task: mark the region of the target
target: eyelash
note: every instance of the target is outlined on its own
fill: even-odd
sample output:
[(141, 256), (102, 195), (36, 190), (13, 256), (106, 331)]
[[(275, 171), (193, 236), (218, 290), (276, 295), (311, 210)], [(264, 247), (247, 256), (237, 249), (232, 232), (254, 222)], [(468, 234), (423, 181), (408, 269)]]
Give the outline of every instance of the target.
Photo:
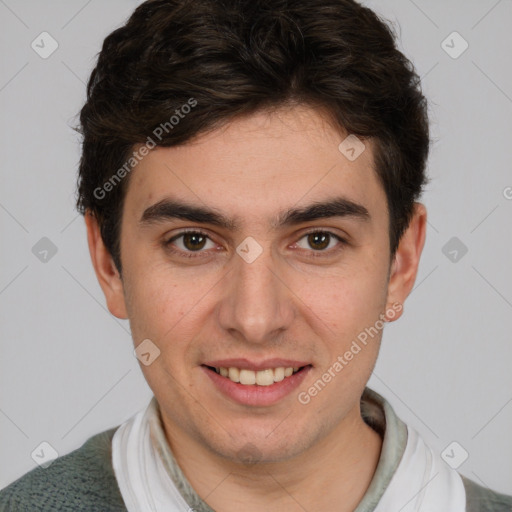
[[(202, 254), (206, 251), (201, 250), (197, 251), (185, 251), (173, 248), (172, 242), (187, 234), (197, 234), (205, 237), (212, 241), (209, 235), (205, 232), (198, 229), (191, 229), (182, 231), (171, 238), (163, 242), (163, 245), (166, 250), (171, 253), (186, 258), (203, 258)], [(334, 248), (326, 250), (311, 250), (309, 257), (312, 258), (325, 257), (325, 255), (330, 255), (335, 254), (344, 248), (348, 243), (347, 241), (329, 230), (314, 229), (303, 234), (299, 239), (300, 240), (311, 234), (326, 234), (338, 241), (338, 245)]]

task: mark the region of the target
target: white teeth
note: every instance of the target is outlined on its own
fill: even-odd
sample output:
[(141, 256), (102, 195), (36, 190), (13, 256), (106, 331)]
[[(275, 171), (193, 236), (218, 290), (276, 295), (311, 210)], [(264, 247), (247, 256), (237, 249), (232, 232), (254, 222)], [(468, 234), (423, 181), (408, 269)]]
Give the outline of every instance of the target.
[(228, 372), (228, 376), (230, 380), (236, 383), (239, 383), (240, 381), (240, 371), (238, 368), (230, 367)]
[(256, 374), (254, 371), (250, 370), (242, 369), (240, 372), (239, 379), (240, 377), (240, 383), (244, 385), (252, 385), (256, 383)]
[(268, 386), (274, 383), (274, 371), (271, 369), (266, 369), (268, 370), (264, 370), (256, 372), (256, 383), (261, 386)]
[(219, 368), (215, 368), (215, 371), (222, 376), (228, 378), (232, 381), (244, 385), (250, 385), (269, 386), (276, 382), (279, 382), (290, 376), (298, 371), (300, 367), (279, 367), (272, 369), (273, 368), (257, 371), (235, 368), (237, 367), (221, 367)]
[(274, 382), (278, 382), (282, 381), (285, 377), (285, 370), (283, 367), (279, 367), (275, 369), (274, 370)]

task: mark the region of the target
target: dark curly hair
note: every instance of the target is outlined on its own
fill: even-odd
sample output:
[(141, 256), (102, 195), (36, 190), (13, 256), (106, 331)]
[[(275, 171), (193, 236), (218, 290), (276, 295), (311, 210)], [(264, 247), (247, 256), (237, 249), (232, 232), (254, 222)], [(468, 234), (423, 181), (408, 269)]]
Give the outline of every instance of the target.
[(372, 11), (351, 0), (192, 0), (149, 0), (138, 6), (124, 26), (117, 29), (106, 38), (87, 86), (87, 100), (81, 111), (79, 130), (83, 137), (78, 183), (77, 209), (83, 214), (89, 212), (97, 218), (103, 240), (120, 272), (120, 222), (130, 167), (136, 164), (134, 148), (154, 138), (155, 128), (165, 126), (156, 143), (161, 146), (179, 145), (202, 133), (218, 128), (236, 117), (291, 104), (306, 104), (324, 110), (336, 125), (361, 139), (370, 138), (375, 142), (375, 170), (387, 196), (391, 255), (395, 253), (399, 241), (411, 218), (414, 204), (427, 180), (425, 173), (430, 141), (426, 100), (421, 91), (420, 81), (412, 64), (396, 47), (394, 30)]

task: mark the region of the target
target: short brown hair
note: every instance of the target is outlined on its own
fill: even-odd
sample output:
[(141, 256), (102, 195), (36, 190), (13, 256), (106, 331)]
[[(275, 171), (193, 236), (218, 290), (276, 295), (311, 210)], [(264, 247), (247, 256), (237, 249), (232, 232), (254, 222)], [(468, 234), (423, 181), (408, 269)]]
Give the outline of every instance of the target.
[[(394, 31), (371, 10), (352, 0), (302, 0), (296, 3), (285, 0), (150, 0), (140, 4), (125, 24), (106, 38), (87, 86), (87, 100), (80, 113), (80, 131), (83, 137), (82, 152), (79, 170), (77, 207), (82, 214), (88, 210), (98, 218), (103, 241), (121, 272), (120, 222), (129, 174), (127, 165), (137, 144), (145, 144), (158, 126), (167, 126), (158, 141), (159, 146), (173, 146), (185, 143), (193, 137), (222, 125), (239, 116), (291, 103), (306, 104), (321, 108), (344, 130), (361, 138), (372, 137), (375, 142), (375, 168), (387, 197), (391, 254), (395, 252), (402, 234), (410, 222), (414, 204), (427, 180), (425, 174), (430, 142), (426, 100), (421, 91), (420, 80), (411, 62), (396, 48)], [(197, 103), (177, 123), (170, 120), (192, 99)]]

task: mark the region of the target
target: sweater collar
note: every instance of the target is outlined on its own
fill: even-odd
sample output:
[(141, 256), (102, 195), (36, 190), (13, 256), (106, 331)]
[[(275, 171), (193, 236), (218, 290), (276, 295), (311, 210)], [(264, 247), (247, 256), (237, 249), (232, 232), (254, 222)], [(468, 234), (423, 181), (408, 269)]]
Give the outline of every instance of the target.
[[(404, 452), (407, 442), (407, 426), (398, 417), (389, 403), (379, 394), (366, 386), (361, 398), (361, 412), (363, 420), (380, 435), (383, 441), (379, 462), (371, 482), (363, 498), (354, 512), (371, 512), (379, 502), (397, 469)], [(155, 397), (153, 396), (149, 408), (150, 435), (153, 445), (160, 456), (165, 470), (190, 508), (198, 512), (215, 512), (199, 496), (192, 487), (180, 468), (168, 444), (161, 419), (160, 409)]]

